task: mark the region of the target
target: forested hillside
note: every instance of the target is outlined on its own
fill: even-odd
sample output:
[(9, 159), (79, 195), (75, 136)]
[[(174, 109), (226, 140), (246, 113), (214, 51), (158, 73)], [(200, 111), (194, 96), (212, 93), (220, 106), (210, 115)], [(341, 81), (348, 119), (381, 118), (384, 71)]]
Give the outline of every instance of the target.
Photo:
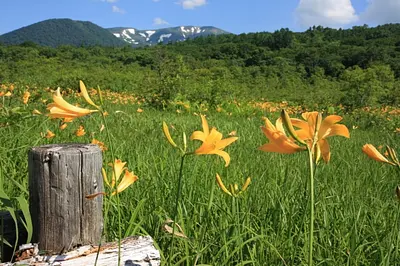
[(97, 45), (104, 46), (123, 46), (127, 44), (123, 41), (118, 39), (109, 31), (89, 21), (77, 21), (69, 19), (49, 19), (16, 30), (2, 35), (0, 37), (0, 43), (7, 44), (20, 44), (29, 41), (40, 45), (47, 46), (56, 47), (60, 45), (89, 46)]
[(27, 43), (16, 46), (0, 46), (0, 82), (15, 82), (41, 87), (49, 87), (77, 88), (78, 80), (82, 78), (88, 86), (107, 88), (117, 91), (129, 91), (137, 95), (147, 98), (149, 103), (157, 104), (171, 100), (187, 100), (193, 102), (215, 105), (225, 100), (238, 99), (257, 100), (290, 101), (302, 104), (343, 104), (351, 108), (383, 104), (400, 105), (400, 24), (388, 24), (372, 28), (365, 26), (358, 26), (348, 30), (314, 27), (304, 32), (297, 33), (284, 29), (271, 33), (266, 32), (235, 35), (231, 34), (217, 36), (203, 37), (173, 44), (134, 49), (129, 47), (114, 48), (97, 46), (85, 47), (61, 46), (57, 48), (42, 47)]

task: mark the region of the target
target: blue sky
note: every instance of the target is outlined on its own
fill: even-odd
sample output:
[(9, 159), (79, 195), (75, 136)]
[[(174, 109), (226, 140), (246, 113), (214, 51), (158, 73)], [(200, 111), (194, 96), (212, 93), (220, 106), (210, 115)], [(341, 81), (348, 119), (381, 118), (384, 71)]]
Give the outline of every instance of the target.
[(90, 21), (102, 27), (133, 27), (139, 29), (152, 29), (184, 25), (203, 26), (214, 26), (236, 34), (242, 33), (266, 31), (272, 32), (281, 28), (288, 28), (293, 31), (305, 31), (309, 26), (316, 25), (338, 28), (347, 28), (357, 25), (367, 24), (371, 26), (388, 23), (400, 23), (400, 0), (1, 0), (0, 5), (0, 35), (5, 33), (44, 20), (52, 18), (70, 18), (76, 20)]

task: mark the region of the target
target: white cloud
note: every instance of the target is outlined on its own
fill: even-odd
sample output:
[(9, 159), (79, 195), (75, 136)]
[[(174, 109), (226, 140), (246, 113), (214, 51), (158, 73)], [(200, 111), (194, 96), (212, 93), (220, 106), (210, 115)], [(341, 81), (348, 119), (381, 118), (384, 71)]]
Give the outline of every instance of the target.
[(154, 2), (159, 2), (161, 0), (151, 0)]
[(365, 12), (361, 16), (361, 20), (366, 23), (373, 22), (378, 24), (393, 23), (400, 23), (400, 0), (369, 0), (368, 6)]
[(161, 18), (157, 17), (158, 18), (154, 18), (153, 21), (153, 25), (168, 25), (169, 23)]
[(119, 0), (101, 0), (101, 2), (114, 3), (118, 1)]
[(124, 14), (125, 12), (126, 11), (114, 5), (112, 7), (112, 11), (116, 13), (119, 13)]
[[(315, 25), (334, 27), (351, 23), (357, 21), (358, 17), (355, 13), (355, 9), (354, 9), (350, 0), (300, 0), (295, 12), (296, 18), (298, 22), (301, 26), (307, 27)], [(400, 0), (393, 0), (398, 1)]]
[(202, 6), (206, 4), (206, 0), (182, 0), (179, 2), (176, 3), (179, 4), (185, 9), (194, 9), (194, 8)]

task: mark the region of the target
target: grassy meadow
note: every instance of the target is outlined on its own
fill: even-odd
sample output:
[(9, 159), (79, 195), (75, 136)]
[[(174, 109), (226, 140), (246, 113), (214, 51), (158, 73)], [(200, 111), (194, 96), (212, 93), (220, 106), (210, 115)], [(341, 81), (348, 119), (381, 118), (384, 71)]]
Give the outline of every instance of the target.
[[(46, 105), (51, 102), (51, 91), (44, 89), (34, 89), (16, 86), (9, 96), (1, 95), (0, 100), (0, 183), (9, 197), (25, 196), (28, 182), (27, 152), (31, 147), (45, 144), (74, 142), (89, 143), (95, 138), (108, 146), (113, 145), (115, 157), (127, 162), (126, 166), (140, 179), (118, 195), (121, 201), (122, 223), (118, 223), (116, 202), (112, 200), (106, 226), (106, 240), (117, 240), (118, 227), (122, 227), (123, 237), (134, 235), (151, 235), (161, 253), (163, 265), (182, 265), (307, 265), (309, 221), (309, 169), (306, 152), (283, 154), (263, 152), (257, 149), (268, 141), (260, 129), (264, 124), (262, 117), (267, 117), (274, 123), (283, 107), (289, 110), (292, 117), (300, 118), (301, 111), (314, 110), (341, 115), (350, 132), (350, 139), (337, 136), (328, 139), (332, 155), (329, 163), (320, 162), (315, 178), (314, 265), (400, 265), (400, 205), (395, 195), (395, 187), (400, 184), (398, 168), (371, 160), (361, 150), (363, 144), (388, 145), (399, 151), (399, 129), (400, 114), (392, 109), (360, 109), (348, 114), (341, 108), (291, 106), (284, 103), (264, 104), (231, 102), (222, 104), (216, 108), (179, 102), (171, 103), (163, 110), (153, 108), (131, 95), (104, 93), (104, 108), (108, 113), (106, 119), (113, 143), (107, 141), (106, 130), (101, 131), (102, 119), (96, 114), (76, 119), (62, 130), (60, 121), (48, 119)], [(231, 157), (230, 165), (226, 168), (221, 157), (214, 155), (187, 155), (184, 164), (182, 190), (176, 222), (180, 226), (185, 237), (176, 236), (171, 246), (171, 234), (166, 231), (165, 222), (174, 216), (181, 153), (167, 142), (162, 130), (163, 120), (169, 125), (171, 134), (178, 145), (182, 144), (182, 131), (188, 138), (188, 150), (193, 152), (202, 142), (189, 140), (189, 136), (196, 130), (201, 130), (201, 114), (206, 115), (210, 128), (214, 126), (226, 137), (236, 135), (239, 139), (224, 149)], [(215, 180), (217, 172), (225, 184), (242, 184), (251, 176), (251, 182), (247, 190), (238, 197), (232, 197), (222, 192)], [(64, 97), (70, 102), (88, 106), (74, 92), (66, 90), (69, 95)], [(103, 153), (104, 165), (114, 160), (108, 150)], [(79, 138), (74, 132), (82, 125), (87, 133)], [(31, 94), (27, 103), (23, 104), (23, 95), (28, 90)], [(0, 91), (10, 91), (10, 85), (4, 84)], [(56, 135), (46, 139), (48, 129)], [(42, 115), (32, 113), (36, 108)], [(99, 99), (93, 94), (92, 98), (95, 102)]]

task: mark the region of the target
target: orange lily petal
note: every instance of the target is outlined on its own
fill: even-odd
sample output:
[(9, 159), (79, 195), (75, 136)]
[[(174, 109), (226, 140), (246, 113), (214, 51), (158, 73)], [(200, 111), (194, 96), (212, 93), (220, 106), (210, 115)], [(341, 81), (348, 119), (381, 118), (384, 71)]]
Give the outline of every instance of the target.
[(222, 191), (231, 196), (232, 196), (231, 192), (229, 192), (229, 191), (225, 186), (223, 183), (221, 178), (218, 174), (217, 172), (216, 176), (216, 180), (218, 185), (222, 190)]
[(201, 115), (202, 123), (203, 131), (205, 135), (206, 138), (209, 134), (209, 127), (206, 119), (204, 115)]
[(123, 191), (132, 184), (139, 179), (138, 178), (138, 177), (131, 172), (130, 172), (127, 170), (125, 170), (125, 172), (124, 176), (121, 181), (118, 185), (116, 191), (115, 191), (111, 194), (114, 195)]
[(301, 130), (296, 130), (296, 133), (299, 138), (305, 141), (310, 140), (312, 139), (312, 135), (311, 137), (310, 132), (308, 129), (299, 129)]
[(55, 106), (50, 106), (50, 103), (49, 106), (51, 108), (48, 108), (50, 113), (48, 115), (49, 117), (54, 118), (64, 118), (73, 119), (78, 117), (81, 115), (74, 113), (70, 112)]
[(302, 114), (302, 117), (307, 121), (309, 128), (310, 135), (313, 136), (315, 131), (315, 126), (317, 122), (318, 116), (319, 113), (315, 111), (313, 112), (306, 112)]
[(119, 159), (115, 159), (114, 163), (112, 183), (111, 182), (111, 187), (114, 187), (116, 182), (118, 181), (121, 175), (123, 170), (125, 169), (124, 167), (126, 163), (127, 162), (123, 162)]
[(299, 128), (299, 130), (296, 130), (296, 133), (299, 137), (300, 138), (304, 140), (311, 139), (312, 139), (313, 133), (315, 132), (311, 132), (309, 126), (309, 125), (306, 121), (295, 118), (291, 118), (292, 125), (295, 127)]
[(265, 122), (265, 127), (272, 130), (276, 130), (275, 126), (274, 126), (268, 118), (264, 117), (263, 118)]
[(350, 134), (348, 129), (345, 125), (341, 124), (336, 124), (331, 126), (329, 132), (326, 133), (329, 133), (325, 136), (324, 137), (334, 136), (337, 135), (342, 136), (348, 138), (350, 138)]
[(270, 142), (270, 143), (265, 144), (259, 148), (260, 150), (270, 152), (275, 152), (289, 154), (297, 152), (304, 149), (304, 148), (299, 146), (291, 140), (285, 135), (281, 132), (279, 131), (275, 131), (268, 129), (264, 127), (261, 127), (262, 130)]
[(324, 126), (328, 127), (332, 125), (341, 121), (342, 119), (342, 117), (337, 115), (330, 115), (326, 117), (323, 121), (321, 125), (321, 127), (325, 127)]
[(71, 118), (88, 115), (88, 114), (99, 111), (97, 110), (91, 110), (83, 108), (78, 107), (70, 104), (64, 100), (60, 92), (60, 88), (58, 88), (56, 92), (53, 95), (53, 99), (54, 103), (48, 104), (48, 108), (50, 112), (49, 116), (53, 118)]
[(223, 149), (238, 139), (238, 137), (232, 137), (228, 138), (221, 140), (216, 143), (216, 149)]
[(206, 137), (205, 133), (201, 131), (196, 131), (194, 132), (193, 132), (190, 138), (192, 140), (199, 140), (204, 142)]
[(83, 108), (78, 107), (68, 103), (68, 102), (64, 100), (61, 94), (60, 89), (59, 87), (53, 96), (53, 100), (57, 107), (58, 107), (66, 111), (72, 112), (72, 113), (84, 115), (89, 114), (93, 112), (97, 112), (99, 110), (91, 110)]
[(318, 146), (320, 147), (321, 153), (323, 159), (327, 164), (330, 160), (330, 155), (331, 157), (329, 142), (324, 139), (322, 139), (318, 141)]
[(275, 126), (276, 130), (277, 130), (285, 134), (286, 136), (285, 132), (282, 119), (280, 116), (276, 121)]
[(79, 81), (80, 85), (80, 90), (82, 95), (86, 101), (86, 102), (95, 107), (98, 108), (98, 106), (90, 99), (92, 98), (90, 98), (85, 85), (82, 80)]
[(392, 162), (391, 162), (385, 157), (371, 144), (366, 144), (362, 147), (362, 151), (369, 157), (379, 162), (387, 163), (392, 165), (396, 165)]
[(45, 137), (46, 138), (50, 139), (51, 138), (55, 137), (55, 135), (52, 131), (48, 130), (47, 129), (47, 133)]
[(224, 151), (220, 150), (213, 150), (208, 154), (215, 154), (220, 156), (224, 159), (225, 163), (225, 167), (227, 167), (229, 165), (230, 161), (230, 157), (228, 153)]

